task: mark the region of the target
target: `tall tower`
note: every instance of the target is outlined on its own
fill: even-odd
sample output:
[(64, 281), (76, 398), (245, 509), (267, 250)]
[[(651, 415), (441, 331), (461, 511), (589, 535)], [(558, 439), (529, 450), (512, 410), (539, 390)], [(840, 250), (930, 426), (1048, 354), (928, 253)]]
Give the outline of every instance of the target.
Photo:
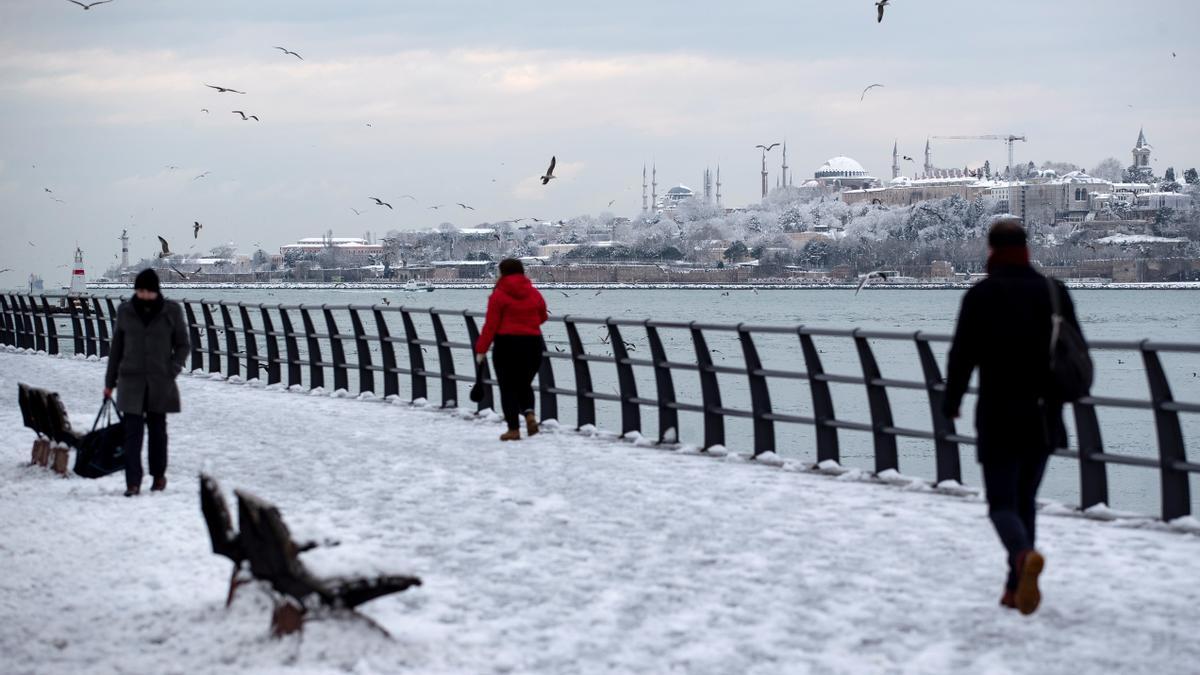
[(788, 169), (789, 169), (787, 161), (787, 145), (785, 140), (782, 146), (782, 174), (780, 182), (781, 186), (786, 186), (788, 183)]
[(768, 174), (765, 161), (766, 155), (766, 150), (764, 150), (762, 154), (761, 181), (761, 195), (764, 200), (768, 194)]
[(75, 296), (86, 294), (86, 286), (85, 273), (83, 265), (83, 251), (77, 246), (74, 256), (74, 266), (69, 288), (68, 295)]
[(720, 168), (719, 163), (716, 170), (715, 195), (716, 203), (719, 208), (722, 203), (721, 187), (722, 185), (720, 175)]
[(900, 171), (898, 147), (898, 139), (894, 144), (893, 152), (892, 173), (892, 178), (894, 179), (900, 177)]
[(128, 250), (129, 238), (127, 233), (127, 229), (123, 229), (122, 235), (120, 237), (121, 245), (121, 266), (123, 270), (129, 267)]
[(656, 170), (656, 164), (652, 165), (651, 184), (652, 191), (651, 194), (651, 204), (652, 208), (657, 209), (657, 193)]
[(647, 190), (648, 187), (647, 182), (647, 173), (645, 165), (643, 165), (642, 197), (642, 211), (646, 212), (648, 209), (647, 201), (648, 197)]
[(704, 172), (703, 183), (703, 191), (705, 203), (711, 203), (712, 199), (712, 173), (710, 169), (706, 168)]
[(1132, 151), (1133, 161), (1132, 168), (1136, 171), (1149, 173), (1150, 159), (1152, 148), (1147, 142), (1144, 133), (1144, 129), (1139, 129), (1139, 135), (1135, 146)]
[(926, 177), (932, 176), (934, 170), (932, 162), (930, 141), (928, 139), (925, 148), (924, 163), (923, 172)]

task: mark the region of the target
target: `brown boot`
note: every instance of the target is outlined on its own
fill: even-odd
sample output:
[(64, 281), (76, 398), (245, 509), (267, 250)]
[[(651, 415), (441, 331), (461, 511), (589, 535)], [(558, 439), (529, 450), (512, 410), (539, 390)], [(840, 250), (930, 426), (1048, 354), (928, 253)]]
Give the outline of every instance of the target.
[(1016, 609), (1015, 591), (1005, 589), (999, 604), (1005, 608)]
[(1038, 587), (1038, 578), (1044, 567), (1045, 562), (1043, 556), (1035, 550), (1030, 549), (1021, 553), (1018, 559), (1018, 584), (1015, 594), (1015, 600), (1016, 608), (1024, 615), (1032, 614), (1038, 607), (1040, 603), (1040, 591)]
[(509, 429), (499, 437), (501, 441), (517, 441), (521, 438), (519, 429)]
[(140, 494), (140, 485), (129, 485), (126, 490), (124, 494), (125, 497), (131, 497), (136, 496)]
[(539, 425), (535, 414), (532, 410), (525, 413), (526, 428), (528, 436), (536, 435), (539, 431)]
[(151, 491), (162, 491), (166, 489), (167, 481), (164, 474), (164, 476), (159, 476), (154, 478), (152, 484)]

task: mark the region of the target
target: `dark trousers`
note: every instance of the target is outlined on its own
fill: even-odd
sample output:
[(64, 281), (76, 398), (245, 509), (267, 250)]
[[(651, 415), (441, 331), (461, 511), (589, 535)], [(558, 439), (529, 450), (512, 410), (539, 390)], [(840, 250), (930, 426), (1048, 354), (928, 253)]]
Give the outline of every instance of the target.
[(1010, 590), (1015, 590), (1017, 583), (1016, 562), (1020, 553), (1035, 546), (1036, 495), (1046, 467), (1048, 455), (1023, 457), (1009, 457), (987, 461), (982, 466), (990, 519), (1008, 553), (1009, 571), (1006, 587)]
[(544, 346), (542, 336), (497, 335), (495, 339), (493, 350), (493, 364), (500, 392), (501, 405), (505, 420), (510, 430), (518, 429), (521, 415), (534, 410), (534, 397), (532, 382), (540, 367)]
[(143, 475), (141, 455), (143, 435), (147, 428), (149, 437), (149, 470), (152, 477), (164, 477), (167, 466), (168, 448), (166, 413), (147, 412), (143, 415), (127, 413), (123, 415), (123, 424), (125, 435), (123, 448), (125, 459), (125, 470), (127, 486), (140, 485)]

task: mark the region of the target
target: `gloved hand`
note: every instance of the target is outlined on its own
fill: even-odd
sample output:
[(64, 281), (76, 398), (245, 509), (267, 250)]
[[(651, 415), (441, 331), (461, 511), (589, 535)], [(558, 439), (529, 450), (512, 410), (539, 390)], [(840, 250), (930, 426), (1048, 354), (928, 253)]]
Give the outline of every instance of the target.
[(475, 361), (476, 365), (478, 365), (482, 364), (485, 358), (485, 355), (480, 353), (476, 353), (478, 354), (475, 354)]

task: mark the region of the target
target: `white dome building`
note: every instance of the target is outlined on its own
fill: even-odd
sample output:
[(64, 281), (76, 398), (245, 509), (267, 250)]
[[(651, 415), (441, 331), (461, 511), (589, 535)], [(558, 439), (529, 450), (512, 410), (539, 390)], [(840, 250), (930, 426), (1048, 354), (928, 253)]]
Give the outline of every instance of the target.
[(840, 190), (847, 189), (864, 189), (873, 186), (878, 183), (878, 179), (872, 176), (854, 159), (843, 156), (838, 156), (829, 159), (815, 172), (814, 176), (816, 180), (826, 187)]

